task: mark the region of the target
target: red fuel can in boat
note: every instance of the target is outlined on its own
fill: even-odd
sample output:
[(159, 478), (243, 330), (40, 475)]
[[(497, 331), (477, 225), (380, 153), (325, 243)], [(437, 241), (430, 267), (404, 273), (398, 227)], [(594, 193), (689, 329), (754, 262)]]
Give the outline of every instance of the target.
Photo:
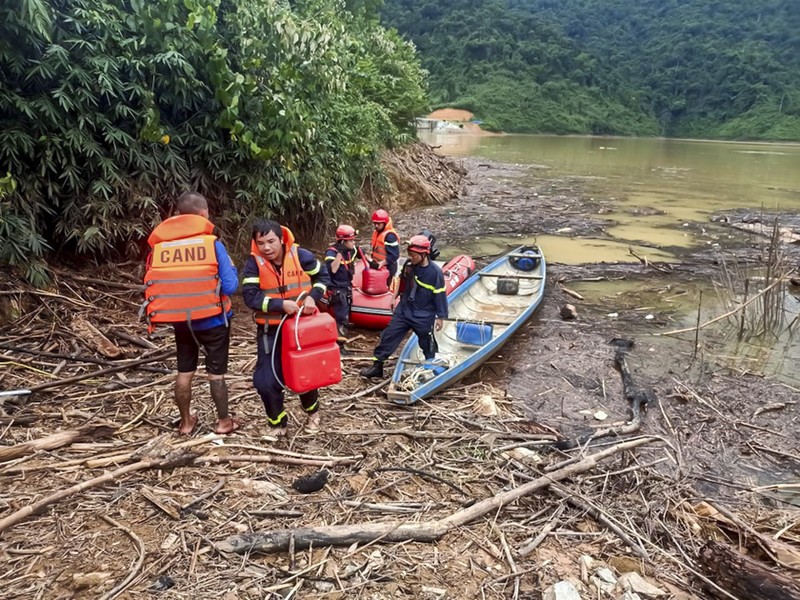
[(361, 288), (365, 294), (374, 295), (378, 295), (383, 294), (389, 291), (388, 279), (389, 275), (388, 269), (383, 265), (380, 269), (365, 268), (362, 273)]
[(299, 394), (338, 383), (342, 380), (340, 349), (336, 342), (338, 336), (335, 320), (328, 313), (317, 313), (301, 317), (296, 315), (286, 319), (283, 325), (281, 335), (282, 366), (285, 386), (294, 392)]

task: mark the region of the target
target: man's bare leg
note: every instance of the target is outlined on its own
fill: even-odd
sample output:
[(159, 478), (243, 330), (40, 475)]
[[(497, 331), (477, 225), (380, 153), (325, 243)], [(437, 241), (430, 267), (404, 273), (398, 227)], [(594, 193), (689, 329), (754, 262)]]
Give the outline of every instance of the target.
[(195, 371), (190, 372), (179, 372), (176, 379), (174, 393), (175, 401), (178, 408), (181, 420), (178, 431), (179, 435), (191, 435), (197, 423), (197, 416), (191, 413), (190, 409), (191, 399), (191, 384)]
[(209, 380), (211, 395), (216, 408), (218, 419), (217, 426), (215, 432), (219, 434), (226, 434), (231, 433), (239, 428), (239, 423), (229, 415), (228, 394), (227, 386), (223, 375), (213, 375), (209, 374)]

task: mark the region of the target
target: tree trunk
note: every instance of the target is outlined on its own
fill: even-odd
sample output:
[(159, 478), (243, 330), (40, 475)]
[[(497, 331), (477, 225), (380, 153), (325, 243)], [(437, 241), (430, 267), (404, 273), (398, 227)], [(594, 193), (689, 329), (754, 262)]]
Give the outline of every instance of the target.
[(701, 550), (700, 557), (707, 575), (722, 588), (741, 600), (800, 600), (800, 581), (778, 571), (751, 557), (742, 554), (728, 545), (710, 540)]

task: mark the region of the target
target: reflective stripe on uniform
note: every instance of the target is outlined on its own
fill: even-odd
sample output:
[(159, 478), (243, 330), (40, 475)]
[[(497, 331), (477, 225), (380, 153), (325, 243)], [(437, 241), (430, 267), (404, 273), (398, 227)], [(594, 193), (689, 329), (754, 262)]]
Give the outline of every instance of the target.
[(190, 314), (195, 311), (205, 310), (206, 309), (215, 308), (220, 306), (220, 304), (210, 304), (208, 305), (199, 306), (186, 309), (164, 309), (154, 310), (149, 313), (150, 316), (168, 314)]
[(310, 276), (313, 276), (320, 272), (321, 266), (321, 264), (318, 259), (314, 262), (316, 263), (314, 268), (310, 270), (306, 270), (305, 273)]
[(257, 275), (256, 277), (248, 277), (243, 279), (242, 284), (245, 285), (253, 284), (257, 285), (260, 283), (260, 279)]
[(199, 278), (192, 278), (170, 279), (164, 279), (150, 280), (145, 282), (145, 285), (151, 286), (156, 282), (161, 284), (168, 283), (176, 283), (180, 284), (194, 282), (213, 281), (218, 279), (218, 276), (215, 276)]
[(317, 407), (319, 403), (318, 399), (317, 401), (313, 402), (315, 403), (309, 407), (305, 408), (305, 411), (310, 413), (316, 410)]
[(157, 294), (150, 297), (150, 300), (158, 298), (178, 298), (203, 296), (208, 293), (205, 291), (199, 291), (197, 292), (190, 292), (171, 294)]
[(286, 418), (287, 414), (284, 410), (278, 416), (277, 418), (273, 420), (268, 416), (268, 420), (271, 425), (275, 426), (279, 425), (284, 418)]
[(268, 313), (268, 309), (270, 298), (269, 296), (265, 295), (262, 302), (262, 311), (266, 313), (267, 311)]
[(327, 290), (327, 286), (324, 284), (320, 283), (316, 283), (314, 284), (313, 284), (312, 288), (316, 288), (321, 289), (321, 290), (323, 293)]
[(434, 294), (446, 292), (446, 287), (436, 289), (433, 285), (427, 284), (419, 280), (419, 278), (415, 275), (414, 279), (417, 284), (422, 287), (429, 290)]

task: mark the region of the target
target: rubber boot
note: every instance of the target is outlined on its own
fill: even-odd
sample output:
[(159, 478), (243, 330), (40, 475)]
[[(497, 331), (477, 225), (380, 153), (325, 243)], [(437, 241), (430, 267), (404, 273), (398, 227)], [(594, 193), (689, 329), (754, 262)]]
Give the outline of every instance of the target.
[(383, 378), (383, 362), (375, 360), (371, 366), (366, 368), (362, 369), (360, 373), (362, 377), (369, 378)]

